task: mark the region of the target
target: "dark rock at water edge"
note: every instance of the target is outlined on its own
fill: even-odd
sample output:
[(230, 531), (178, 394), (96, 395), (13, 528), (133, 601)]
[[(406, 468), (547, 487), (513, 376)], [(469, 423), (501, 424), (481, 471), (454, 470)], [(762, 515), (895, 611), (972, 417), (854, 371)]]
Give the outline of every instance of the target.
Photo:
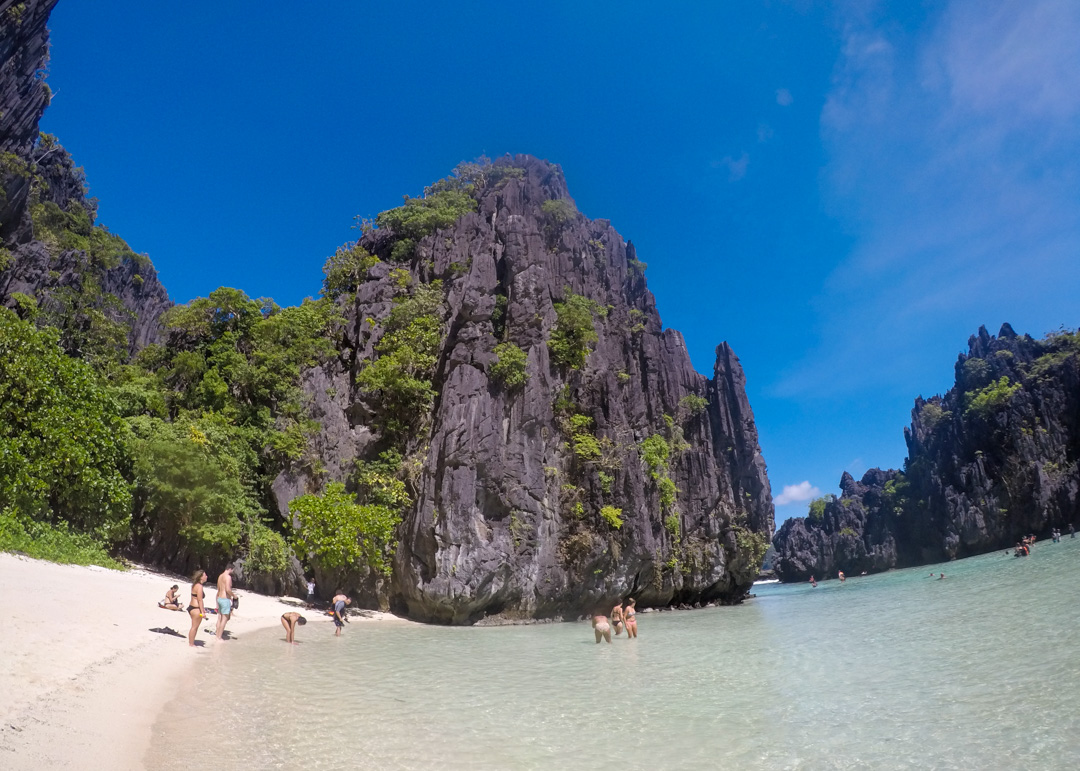
[(849, 574), (925, 564), (1012, 547), (1024, 534), (1046, 535), (1053, 527), (1065, 530), (1080, 519), (1080, 336), (1064, 332), (1039, 340), (1019, 335), (1006, 323), (995, 338), (983, 328), (969, 339), (969, 352), (958, 357), (955, 386), (942, 397), (915, 400), (911, 426), (904, 431), (909, 452), (904, 471), (870, 469), (858, 483), (846, 472), (841, 481), (841, 496), (826, 503), (821, 519), (797, 518), (784, 522), (773, 541), (778, 553), (773, 566), (785, 582), (835, 576), (839, 569)]
[[(757, 575), (762, 552), (747, 548), (755, 534), (764, 544), (773, 532), (772, 502), (741, 366), (727, 343), (719, 345), (712, 379), (694, 372), (680, 333), (663, 329), (634, 250), (605, 220), (589, 220), (574, 210), (560, 168), (526, 155), (497, 160), (494, 167), (521, 170), (474, 190), (478, 210), (419, 242), (411, 258), (395, 263), (389, 254), (400, 237), (383, 227), (366, 235), (362, 245), (383, 259), (353, 294), (340, 300), (347, 318), (341, 358), (307, 376), (306, 389), (322, 429), (313, 447), (329, 479), (348, 480), (355, 457), (370, 457), (386, 444), (375, 419), (379, 407), (355, 383), (355, 375), (372, 360), (395, 294), (395, 270), (404, 268), (414, 284), (444, 281), (444, 330), (433, 382), (437, 395), (423, 431), (408, 442), (416, 467), (414, 504), (405, 516), (390, 578), (352, 578), (367, 604), (378, 604), (421, 620), (454, 624), (573, 616), (599, 609), (616, 597), (632, 595), (646, 605), (741, 600)], [(607, 311), (594, 319), (598, 338), (582, 370), (565, 369), (553, 362), (548, 344), (557, 318), (555, 306), (573, 292)], [(679, 491), (674, 508), (662, 510), (657, 484), (641, 461), (640, 442), (654, 434), (667, 434), (666, 414), (687, 443), (671, 456), (670, 476)], [(606, 482), (597, 464), (576, 460), (555, 404), (562, 396), (592, 420), (596, 439), (607, 442)], [(491, 376), (495, 345), (506, 340), (526, 352), (528, 380), (518, 390), (504, 387)], [(302, 468), (284, 472), (274, 485), (281, 511), (296, 494), (319, 489), (320, 481)], [(557, 226), (542, 206), (548, 201), (564, 201), (573, 215)], [(597, 516), (602, 504), (621, 508), (623, 525), (616, 530)], [(690, 414), (680, 404), (688, 395), (701, 398), (701, 409)]]

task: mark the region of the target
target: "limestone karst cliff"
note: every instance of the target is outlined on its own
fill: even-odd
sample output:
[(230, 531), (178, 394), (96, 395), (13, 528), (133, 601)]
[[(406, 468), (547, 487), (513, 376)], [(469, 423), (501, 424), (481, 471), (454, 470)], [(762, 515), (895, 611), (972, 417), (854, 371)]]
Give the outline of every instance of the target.
[[(401, 259), (402, 234), (383, 226), (363, 238), (362, 246), (381, 259), (340, 303), (347, 316), (341, 358), (307, 376), (306, 386), (322, 428), (314, 442), (320, 466), (336, 479), (348, 479), (355, 458), (370, 458), (390, 444), (378, 395), (357, 382), (377, 358), (395, 300), (436, 284), (440, 340), (431, 377), (435, 393), (429, 414), (418, 416), (401, 448), (414, 467), (412, 507), (406, 512), (389, 582), (369, 584), (369, 602), (379, 598), (414, 618), (462, 624), (493, 616), (503, 619), (574, 615), (616, 596), (632, 594), (648, 605), (740, 600), (753, 582), (772, 528), (774, 510), (739, 360), (725, 343), (719, 346), (712, 379), (694, 372), (681, 335), (662, 326), (635, 251), (605, 220), (589, 220), (575, 210), (559, 167), (528, 156), (516, 156), (479, 169), (467, 186), (476, 210), (421, 240)], [(596, 334), (581, 362), (559, 361), (553, 342), (568, 325), (569, 305), (584, 309)], [(522, 354), (524, 381), (512, 386), (499, 380), (497, 345), (510, 343)], [(290, 469), (274, 485), (282, 511), (293, 497), (318, 486), (312, 475)]]
[(1012, 546), (1024, 534), (1046, 535), (1054, 527), (1063, 529), (1080, 518), (1080, 337), (1066, 330), (1041, 340), (1018, 335), (1005, 323), (995, 338), (983, 328), (969, 339), (969, 352), (958, 357), (955, 385), (943, 396), (915, 400), (911, 426), (904, 431), (909, 454), (903, 471), (869, 470), (858, 483), (846, 473), (841, 481), (841, 496), (819, 504), (813, 516), (785, 521), (775, 536), (777, 574), (785, 581), (805, 580), (809, 575), (832, 576), (838, 571), (871, 572), (962, 557)]
[(65, 346), (70, 352), (93, 354), (95, 347), (110, 347), (117, 334), (125, 337), (129, 353), (156, 339), (158, 317), (172, 304), (148, 258), (136, 254), (120, 239), (96, 224), (96, 200), (87, 198), (84, 176), (55, 138), (41, 134), (37, 126), (52, 94), (44, 78), (48, 60), (48, 18), (57, 0), (0, 1), (0, 197), (0, 304), (16, 308), (21, 297), (34, 298), (50, 322), (65, 330)]

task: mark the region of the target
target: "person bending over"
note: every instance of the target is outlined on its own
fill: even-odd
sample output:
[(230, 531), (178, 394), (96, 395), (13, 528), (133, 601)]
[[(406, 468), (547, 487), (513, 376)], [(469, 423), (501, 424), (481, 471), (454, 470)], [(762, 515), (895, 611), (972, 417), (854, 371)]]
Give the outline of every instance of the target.
[(281, 616), (281, 622), (286, 631), (286, 642), (296, 644), (294, 637), (296, 627), (305, 625), (307, 623), (305, 618), (297, 612), (287, 612)]
[(351, 599), (344, 594), (340, 588), (332, 600), (333, 615), (334, 621), (336, 627), (335, 636), (340, 636), (343, 628), (346, 615), (346, 606), (351, 605)]

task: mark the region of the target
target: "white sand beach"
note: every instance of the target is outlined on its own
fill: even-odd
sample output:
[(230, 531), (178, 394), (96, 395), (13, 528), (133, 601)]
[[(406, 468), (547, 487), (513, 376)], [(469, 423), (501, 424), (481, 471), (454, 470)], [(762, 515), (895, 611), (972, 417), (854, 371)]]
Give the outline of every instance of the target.
[[(280, 625), (280, 615), (292, 609), (288, 601), (238, 589), (242, 602), (227, 626), (232, 638), (219, 643), (212, 635), (218, 617), (212, 615), (200, 625), (201, 647), (191, 648), (185, 639), (191, 623), (187, 613), (160, 609), (157, 604), (171, 585), (178, 584), (185, 604), (190, 594), (190, 579), (140, 568), (122, 572), (99, 568), (61, 565), (0, 553), (0, 755), (0, 769), (141, 769), (156, 717), (194, 665), (223, 646), (242, 645), (245, 634)], [(333, 623), (325, 614), (306, 612), (307, 621), (330, 632)], [(214, 575), (206, 584), (207, 609), (214, 605)], [(149, 631), (164, 626), (178, 631), (184, 638)], [(364, 613), (375, 620), (396, 618), (389, 614)]]

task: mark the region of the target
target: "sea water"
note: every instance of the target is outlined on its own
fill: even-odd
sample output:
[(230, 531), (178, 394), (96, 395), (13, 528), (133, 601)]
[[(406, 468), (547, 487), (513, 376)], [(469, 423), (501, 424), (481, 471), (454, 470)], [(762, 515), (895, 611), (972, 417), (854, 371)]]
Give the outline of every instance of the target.
[(736, 607), (639, 614), (639, 639), (596, 645), (588, 622), (497, 628), (450, 628), (394, 622), (351, 623), (339, 639), (323, 624), (298, 628), (299, 646), (286, 645), (282, 629), (250, 634), (208, 652), (157, 722), (147, 767), (188, 770), (195, 763), (219, 769), (598, 769), (1018, 769), (1080, 769), (1080, 538), (1039, 543), (1027, 559), (997, 553), (950, 563), (810, 585), (759, 585), (755, 597)]

